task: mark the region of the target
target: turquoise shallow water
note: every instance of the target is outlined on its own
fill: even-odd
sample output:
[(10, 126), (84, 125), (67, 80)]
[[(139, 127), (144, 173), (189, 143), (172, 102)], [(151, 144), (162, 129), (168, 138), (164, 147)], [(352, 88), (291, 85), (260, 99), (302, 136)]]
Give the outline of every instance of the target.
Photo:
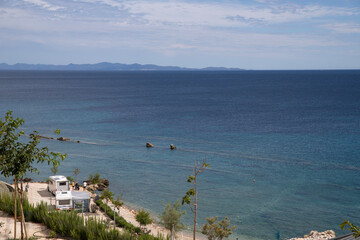
[[(98, 172), (110, 180), (112, 191), (118, 194), (122, 193), (125, 200), (137, 207), (150, 209), (155, 217), (163, 209), (164, 203), (180, 199), (189, 187), (185, 179), (191, 172), (195, 160), (207, 159), (211, 167), (199, 177), (199, 227), (211, 216), (227, 217), (238, 226), (232, 238), (247, 239), (275, 239), (278, 231), (282, 239), (305, 234), (314, 229), (319, 230), (335, 229), (341, 235), (338, 225), (345, 218), (360, 223), (360, 71), (245, 71), (241, 72), (0, 72), (0, 112), (3, 117), (8, 109), (26, 120), (25, 131), (35, 129), (45, 136), (54, 136), (53, 130), (60, 128), (63, 136), (83, 142), (79, 144), (46, 140), (41, 141), (53, 150), (68, 153), (68, 158), (61, 164), (60, 173), (71, 176), (74, 168), (80, 168), (80, 179), (85, 180), (90, 173)], [(45, 179), (50, 173), (49, 166), (39, 166), (41, 174), (34, 179)], [(185, 222), (191, 227), (191, 213), (188, 208)], [(151, 149), (144, 148), (148, 140), (158, 147)], [(176, 151), (169, 151), (169, 143), (179, 147)]]

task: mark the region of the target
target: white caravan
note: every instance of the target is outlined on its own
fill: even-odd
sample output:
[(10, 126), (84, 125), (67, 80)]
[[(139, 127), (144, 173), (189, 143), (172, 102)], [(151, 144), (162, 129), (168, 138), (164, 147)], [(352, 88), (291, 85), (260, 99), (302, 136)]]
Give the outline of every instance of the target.
[(70, 191), (70, 186), (69, 182), (65, 176), (59, 175), (55, 175), (57, 176), (50, 176), (49, 178), (48, 187), (48, 191), (52, 192), (55, 195), (57, 191)]
[(71, 210), (73, 205), (72, 196), (71, 191), (57, 191), (56, 194), (56, 210)]

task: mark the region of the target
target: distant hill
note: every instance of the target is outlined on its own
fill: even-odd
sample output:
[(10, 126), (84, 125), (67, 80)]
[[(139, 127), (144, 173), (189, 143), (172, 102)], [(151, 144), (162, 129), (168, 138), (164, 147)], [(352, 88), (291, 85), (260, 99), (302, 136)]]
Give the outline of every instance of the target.
[(77, 64), (59, 65), (37, 64), (29, 64), (19, 63), (11, 65), (4, 63), (0, 63), (0, 70), (70, 70), (83, 71), (87, 70), (94, 71), (236, 71), (243, 70), (245, 69), (234, 68), (214, 67), (200, 68), (202, 69), (192, 68), (185, 68), (174, 66), (159, 66), (151, 64), (145, 64), (145, 65), (134, 63), (136, 64), (126, 64), (116, 63), (100, 62), (102, 63), (90, 64)]

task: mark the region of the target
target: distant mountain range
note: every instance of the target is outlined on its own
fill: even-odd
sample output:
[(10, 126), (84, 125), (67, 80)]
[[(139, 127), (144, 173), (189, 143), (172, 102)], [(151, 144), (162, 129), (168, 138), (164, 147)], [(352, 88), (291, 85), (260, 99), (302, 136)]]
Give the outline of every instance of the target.
[(134, 63), (136, 64), (126, 64), (116, 63), (100, 62), (102, 63), (90, 64), (75, 64), (61, 65), (39, 64), (27, 64), (19, 63), (11, 65), (4, 63), (0, 63), (0, 70), (60, 70), (91, 71), (239, 71), (245, 69), (233, 68), (216, 67), (198, 68), (185, 68), (174, 66), (161, 66), (150, 64), (145, 64), (145, 65)]

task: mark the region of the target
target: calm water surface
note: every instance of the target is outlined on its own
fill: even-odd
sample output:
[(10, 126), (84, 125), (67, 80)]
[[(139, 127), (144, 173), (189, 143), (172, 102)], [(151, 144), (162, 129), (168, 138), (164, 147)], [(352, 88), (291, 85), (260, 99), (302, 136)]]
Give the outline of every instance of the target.
[[(166, 202), (180, 200), (190, 186), (185, 182), (196, 160), (206, 159), (211, 167), (199, 176), (199, 228), (211, 216), (228, 217), (237, 227), (232, 238), (247, 239), (275, 239), (278, 232), (282, 239), (306, 234), (311, 230), (335, 229), (338, 234), (344, 234), (338, 226), (345, 217), (360, 225), (360, 71), (260, 71), (226, 72), (52, 72), (25, 71), (21, 72), (1, 71), (0, 76), (0, 114), (2, 118), (7, 110), (14, 110), (14, 115), (25, 118), (25, 131), (37, 130), (44, 136), (54, 136), (53, 130), (60, 128), (63, 136), (83, 142), (75, 143), (42, 140), (42, 144), (49, 146), (52, 150), (68, 153), (68, 158), (61, 164), (60, 173), (69, 176), (75, 168), (80, 168), (80, 180), (86, 180), (89, 174), (98, 172), (110, 180), (110, 189), (124, 198), (133, 207), (150, 209), (155, 218), (162, 210)], [(32, 178), (44, 180), (51, 174), (49, 166), (40, 166), (41, 174)], [(184, 221), (191, 227), (192, 212), (185, 207), (188, 213)], [(155, 144), (156, 148), (146, 149), (144, 144), (149, 141)], [(170, 143), (178, 147), (176, 151), (169, 151)]]

